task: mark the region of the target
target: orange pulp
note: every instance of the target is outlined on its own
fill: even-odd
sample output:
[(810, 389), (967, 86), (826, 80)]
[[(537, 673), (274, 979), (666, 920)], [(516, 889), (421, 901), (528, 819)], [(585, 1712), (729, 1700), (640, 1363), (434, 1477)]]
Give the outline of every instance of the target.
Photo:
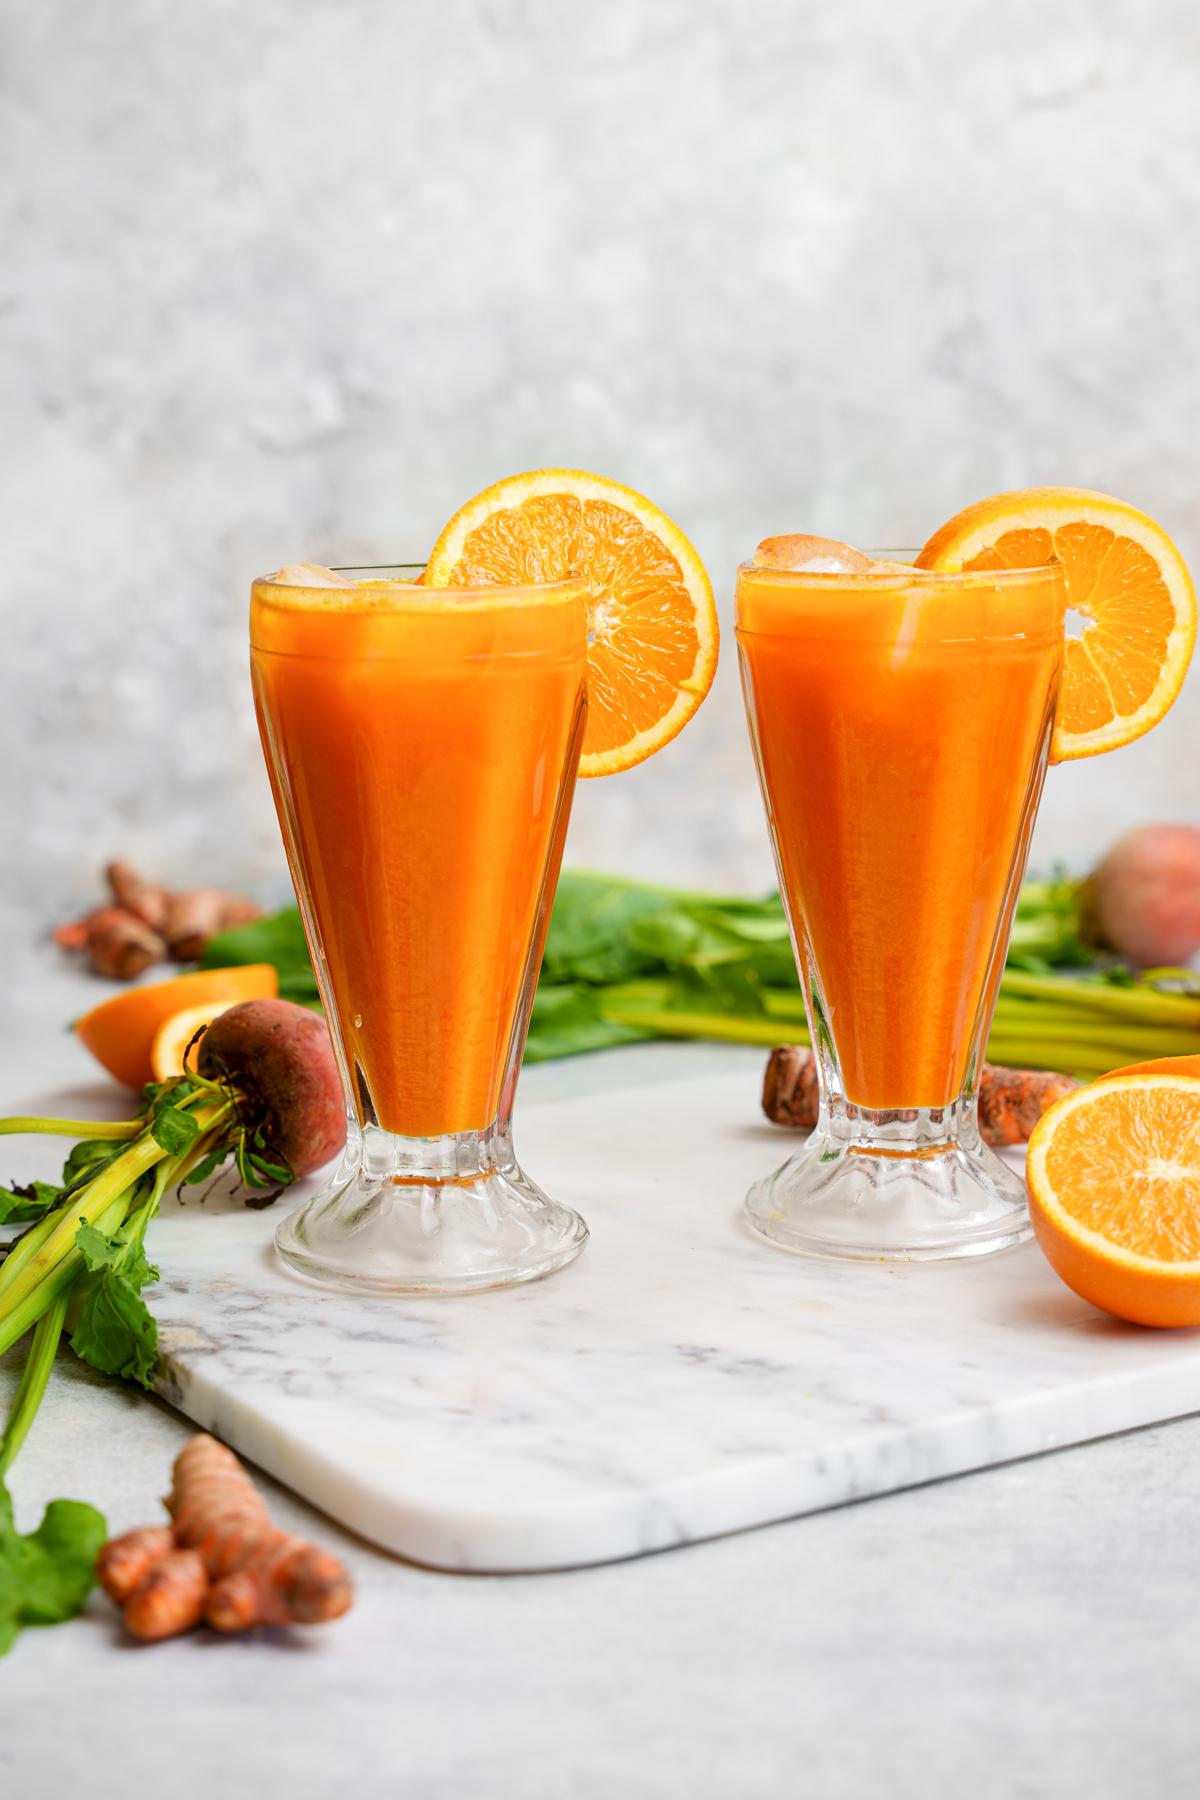
[(737, 579), (738, 640), (750, 722), (779, 870), (806, 987), (818, 989), (848, 1101), (871, 1110), (945, 1106), (961, 1092), (971, 1049), (991, 1011), (1045, 767), (1062, 659), (1063, 588), (1054, 569), (952, 576), (888, 573), (812, 574), (746, 566)]
[(315, 965), (361, 1121), (405, 1136), (426, 1137), (486, 1128), (497, 1118), (506, 1071), (516, 1056), (557, 877), (586, 712), (586, 603), (580, 584), (433, 591), (392, 581), (312, 590), (264, 581), (254, 585), (251, 616), (252, 668), (259, 723), (291, 869), (305, 918)]

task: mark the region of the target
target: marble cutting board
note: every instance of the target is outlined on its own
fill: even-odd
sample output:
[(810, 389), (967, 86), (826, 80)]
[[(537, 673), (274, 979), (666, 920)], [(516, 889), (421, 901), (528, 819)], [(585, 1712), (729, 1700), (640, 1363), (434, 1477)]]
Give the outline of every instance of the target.
[(978, 1264), (901, 1266), (819, 1263), (788, 1256), (756, 1241), (740, 1223), (740, 1202), (748, 1183), (785, 1154), (788, 1136), (758, 1121), (759, 1059), (732, 1053), (725, 1068), (708, 1055), (693, 1077), (660, 1086), (635, 1085), (522, 1107), (518, 1146), (531, 1173), (588, 1217), (593, 1238), (574, 1266), (534, 1286), (452, 1300), (357, 1299), (325, 1294), (284, 1272), (270, 1250), (276, 1218), (218, 1198), (165, 1212), (154, 1243), (169, 1278), (154, 1293), (165, 1359), (161, 1391), (184, 1412), (335, 1517), (389, 1550), (443, 1569), (501, 1572), (596, 1564), (755, 1526), (1200, 1409), (1200, 1333), (1153, 1334), (1107, 1320), (1063, 1288), (1032, 1245)]

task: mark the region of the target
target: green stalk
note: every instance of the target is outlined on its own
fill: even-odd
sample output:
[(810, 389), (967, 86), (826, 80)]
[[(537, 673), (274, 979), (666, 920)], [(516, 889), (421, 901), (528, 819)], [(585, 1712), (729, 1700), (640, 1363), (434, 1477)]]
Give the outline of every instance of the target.
[(37, 1251), (55, 1227), (58, 1214), (52, 1209), (25, 1230), (13, 1245), (0, 1265), (0, 1307), (4, 1291), (11, 1284), (17, 1272)]
[(117, 1140), (134, 1138), (144, 1127), (144, 1120), (124, 1121), (116, 1122), (62, 1119), (33, 1116), (0, 1117), (0, 1135), (37, 1135), (67, 1136), (84, 1140)]
[(1146, 986), (1126, 987), (1105, 983), (1030, 974), (1015, 970), (1005, 970), (1000, 991), (1005, 996), (1062, 1002), (1092, 1010), (1136, 1017), (1144, 1021), (1178, 1025), (1200, 1033), (1200, 1001), (1181, 995), (1162, 993)]
[(0, 1442), (0, 1482), (24, 1441), (44, 1394), (62, 1333), (67, 1311), (67, 1294), (58, 1294), (38, 1322), (19, 1385), (10, 1408), (5, 1430)]
[[(3, 1316), (0, 1320), (0, 1356), (6, 1352), (60, 1299), (67, 1302), (70, 1289), (84, 1265), (81, 1255), (72, 1243), (68, 1252), (37, 1281), (29, 1286), (16, 1301), (7, 1296)], [(88, 1220), (107, 1235), (114, 1233), (125, 1219), (129, 1197), (122, 1191)], [(71, 1217), (76, 1229), (78, 1221)]]
[[(38, 1294), (41, 1285), (65, 1266), (74, 1274), (82, 1264), (74, 1242), (81, 1220), (95, 1224), (118, 1199), (122, 1202), (121, 1220), (129, 1206), (129, 1192), (147, 1171), (168, 1160), (168, 1154), (148, 1132), (105, 1166), (69, 1203), (52, 1212), (52, 1227), (32, 1252), (23, 1259), (10, 1277), (7, 1264), (0, 1270), (0, 1354), (22, 1334), (12, 1335), (14, 1315), (24, 1317), (24, 1303)], [(227, 1116), (230, 1102), (210, 1099), (195, 1112), (204, 1135)]]

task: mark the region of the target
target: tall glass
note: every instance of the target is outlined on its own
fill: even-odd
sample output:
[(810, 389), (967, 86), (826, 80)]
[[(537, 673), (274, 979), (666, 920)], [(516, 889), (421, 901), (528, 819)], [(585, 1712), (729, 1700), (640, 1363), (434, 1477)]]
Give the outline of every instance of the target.
[(346, 1091), (349, 1133), (344, 1160), (327, 1186), (276, 1233), (279, 1252), (297, 1270), (326, 1284), (370, 1291), (452, 1293), (512, 1284), (544, 1275), (576, 1257), (588, 1234), (579, 1215), (546, 1197), (519, 1168), (510, 1134), (513, 1099), (564, 841), (586, 714), (586, 603), (579, 582), (453, 590), (424, 588), (387, 569), (364, 581), (356, 570), (339, 589), (255, 581), (251, 609), (252, 673), (261, 734), (291, 872)]
[(1061, 662), (1065, 592), (1058, 568), (942, 574), (893, 569), (855, 574), (791, 572), (745, 565), (737, 577), (737, 635), (749, 723), (819, 1071), (821, 1101), (817, 1127), (799, 1153), (751, 1190), (745, 1206), (753, 1229), (780, 1247), (814, 1254), (875, 1259), (974, 1256), (1013, 1245), (1030, 1233), (1023, 1184), (979, 1139), (976, 1087), (1047, 762)]

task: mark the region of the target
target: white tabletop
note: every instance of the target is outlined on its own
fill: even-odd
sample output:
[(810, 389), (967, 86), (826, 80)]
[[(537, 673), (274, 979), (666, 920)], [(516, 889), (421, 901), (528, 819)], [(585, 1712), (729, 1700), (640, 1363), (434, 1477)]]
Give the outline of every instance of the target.
[[(22, 1635), (0, 1670), (0, 1792), (59, 1796), (74, 1782), (94, 1800), (157, 1791), (178, 1800), (276, 1793), (298, 1800), (341, 1793), (436, 1800), (698, 1800), (791, 1794), (913, 1797), (1181, 1792), (1200, 1744), (1200, 1666), (1194, 1604), (1200, 1578), (1200, 1421), (1193, 1419), (642, 1560), (569, 1573), (502, 1577), (446, 1576), (400, 1563), (358, 1542), (284, 1492), (264, 1483), (280, 1522), (335, 1547), (353, 1568), (359, 1599), (348, 1619), (326, 1629), (219, 1642), (204, 1634), (145, 1649), (122, 1639), (107, 1600), (94, 1596), (82, 1621)], [(158, 1401), (104, 1381), (65, 1356), (10, 1482), (25, 1529), (53, 1495), (85, 1497), (103, 1508), (114, 1531), (152, 1519), (188, 1425)], [(58, 1084), (66, 1106), (85, 1108), (104, 1094), (60, 1026), (97, 992), (42, 960), (18, 987), (19, 1015), (0, 1056), (0, 1105)], [(647, 1079), (679, 1072), (678, 1051), (656, 1046), (527, 1071), (527, 1095), (628, 1079), (631, 1055)], [(13, 1357), (0, 1366), (0, 1399), (16, 1381)], [(29, 1166), (21, 1145), (6, 1146), (13, 1174)]]

